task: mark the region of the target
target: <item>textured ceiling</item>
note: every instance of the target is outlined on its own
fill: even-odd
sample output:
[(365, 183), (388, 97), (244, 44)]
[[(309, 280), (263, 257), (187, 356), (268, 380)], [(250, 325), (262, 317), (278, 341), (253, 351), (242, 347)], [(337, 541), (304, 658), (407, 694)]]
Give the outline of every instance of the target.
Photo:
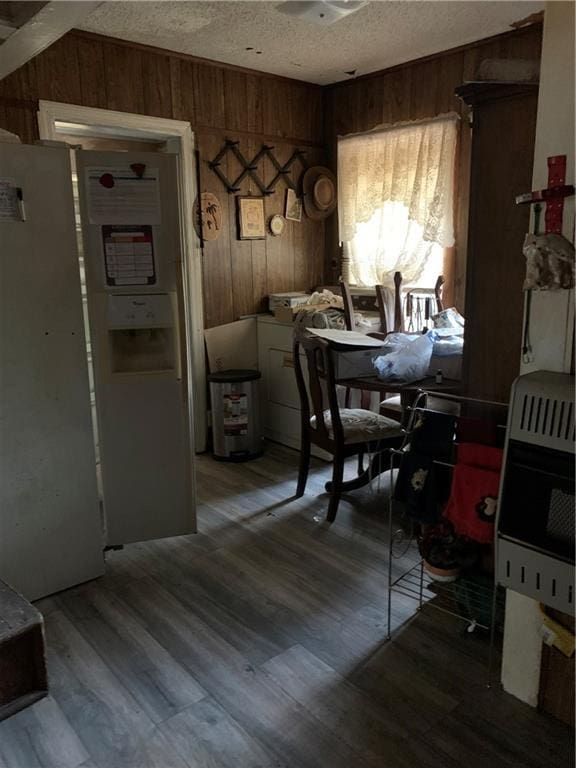
[(331, 26), (323, 27), (283, 14), (278, 10), (279, 2), (240, 0), (231, 3), (224, 0), (143, 2), (133, 0), (129, 2), (105, 2), (86, 19), (82, 28), (89, 31), (320, 84), (326, 84), (346, 79), (348, 71), (355, 70), (358, 75), (392, 66), (506, 31), (511, 23), (540, 10), (544, 4), (538, 0), (516, 1), (497, 0), (492, 2), (461, 0), (457, 2), (402, 0), (376, 0)]

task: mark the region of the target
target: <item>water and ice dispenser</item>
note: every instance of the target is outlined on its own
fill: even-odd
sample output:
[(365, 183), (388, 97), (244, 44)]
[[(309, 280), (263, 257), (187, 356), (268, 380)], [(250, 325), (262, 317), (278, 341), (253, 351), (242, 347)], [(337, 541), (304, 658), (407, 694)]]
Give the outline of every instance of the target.
[(110, 353), (111, 374), (136, 374), (171, 372), (179, 376), (179, 357), (177, 353), (177, 340), (175, 310), (170, 294), (134, 294), (130, 295), (108, 295), (108, 341)]

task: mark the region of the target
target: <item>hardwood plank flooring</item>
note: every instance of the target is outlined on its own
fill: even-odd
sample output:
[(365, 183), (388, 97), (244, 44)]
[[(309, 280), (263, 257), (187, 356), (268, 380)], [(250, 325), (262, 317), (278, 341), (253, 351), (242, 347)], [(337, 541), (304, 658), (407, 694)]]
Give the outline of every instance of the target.
[[(264, 458), (245, 464), (221, 464), (206, 456), (198, 458), (199, 534), (138, 544), (108, 554), (105, 577), (37, 602), (46, 622), (50, 696), (0, 724), (0, 768), (454, 768), (465, 765), (475, 768), (560, 768), (571, 764), (572, 731), (504, 694), (498, 687), (486, 690), (486, 639), (462, 633), (461, 622), (425, 608), (387, 643), (385, 637), (387, 554), (386, 503), (388, 488), (384, 477), (380, 489), (365, 489), (343, 499), (335, 524), (325, 525), (327, 464), (314, 462), (306, 497), (293, 499), (298, 455), (288, 449), (269, 444)], [(415, 603), (398, 595), (393, 604), (393, 620), (397, 626), (415, 613)], [(410, 563), (408, 555), (394, 564), (396, 571)]]

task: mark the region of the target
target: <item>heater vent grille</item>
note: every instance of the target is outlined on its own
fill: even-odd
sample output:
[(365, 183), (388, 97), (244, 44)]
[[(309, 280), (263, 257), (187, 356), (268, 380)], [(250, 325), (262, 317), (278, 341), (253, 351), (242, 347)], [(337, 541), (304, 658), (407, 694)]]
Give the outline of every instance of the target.
[(573, 402), (561, 401), (545, 397), (532, 396), (525, 394), (523, 398), (520, 429), (538, 435), (547, 436), (561, 440), (574, 440), (575, 434), (575, 429), (573, 413)]
[(546, 382), (538, 381), (539, 386), (530, 386), (531, 375), (519, 379), (515, 388), (510, 438), (562, 451), (571, 451), (576, 437), (575, 420), (575, 412), (572, 387), (558, 386), (557, 381), (552, 382), (557, 386), (546, 386)]
[(536, 552), (524, 546), (500, 537), (498, 541), (497, 580), (499, 584), (525, 595), (566, 613), (574, 613), (574, 566), (545, 554)]

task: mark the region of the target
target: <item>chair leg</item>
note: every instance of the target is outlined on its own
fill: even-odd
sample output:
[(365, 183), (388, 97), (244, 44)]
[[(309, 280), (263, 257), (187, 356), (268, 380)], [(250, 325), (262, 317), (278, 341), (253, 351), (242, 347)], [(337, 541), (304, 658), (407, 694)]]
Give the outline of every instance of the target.
[(310, 460), (310, 453), (311, 445), (309, 440), (303, 439), (301, 444), (299, 470), (296, 494), (296, 498), (300, 498), (304, 495), (306, 487), (309, 470)]
[(344, 457), (340, 455), (336, 454), (333, 460), (332, 493), (331, 492), (327, 515), (327, 522), (334, 522), (336, 515), (342, 491), (342, 486), (344, 467)]
[(364, 453), (363, 451), (358, 454), (357, 461), (357, 474), (360, 475), (363, 473), (364, 469), (364, 462), (363, 464), (364, 457)]

